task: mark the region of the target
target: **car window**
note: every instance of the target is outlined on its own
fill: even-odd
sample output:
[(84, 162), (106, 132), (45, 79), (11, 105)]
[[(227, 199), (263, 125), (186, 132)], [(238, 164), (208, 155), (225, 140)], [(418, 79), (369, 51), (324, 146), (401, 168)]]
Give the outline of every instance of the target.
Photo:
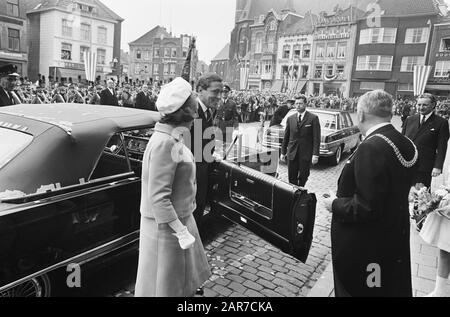
[(120, 132), (113, 136), (109, 141), (104, 150), (90, 178), (90, 181), (93, 180), (119, 175), (131, 172), (126, 155)]
[(320, 124), (322, 129), (337, 130), (338, 126), (337, 121), (338, 116), (334, 115), (336, 114), (320, 113), (315, 113), (319, 118)]
[(4, 128), (0, 128), (0, 138), (1, 142), (0, 151), (0, 169), (4, 167), (7, 164), (14, 158), (32, 142), (33, 138), (32, 136), (21, 132)]
[(348, 120), (350, 128), (351, 127), (355, 126), (354, 125), (353, 121), (350, 115), (350, 114), (347, 113), (345, 114)]
[(344, 129), (348, 128), (350, 127), (347, 116), (344, 114), (340, 114), (341, 122), (341, 126), (342, 124), (341, 128)]

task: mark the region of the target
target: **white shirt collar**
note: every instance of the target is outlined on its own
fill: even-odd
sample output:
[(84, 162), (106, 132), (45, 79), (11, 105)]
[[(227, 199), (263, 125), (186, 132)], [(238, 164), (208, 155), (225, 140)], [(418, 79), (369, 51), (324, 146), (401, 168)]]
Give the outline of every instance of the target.
[(298, 112), (298, 117), (300, 120), (303, 116), (303, 119), (307, 112), (306, 110), (305, 112), (301, 114), (299, 113)]
[[(426, 116), (425, 117), (425, 122), (429, 120), (428, 119), (432, 116), (433, 112), (432, 112)], [(422, 122), (423, 115), (420, 115), (420, 122)]]
[(366, 137), (372, 134), (376, 131), (386, 126), (391, 125), (391, 123), (382, 123), (380, 124), (379, 124), (373, 127), (367, 131), (366, 136)]
[(200, 99), (198, 99), (198, 101), (204, 113), (207, 114), (205, 113), (209, 110), (208, 109)]

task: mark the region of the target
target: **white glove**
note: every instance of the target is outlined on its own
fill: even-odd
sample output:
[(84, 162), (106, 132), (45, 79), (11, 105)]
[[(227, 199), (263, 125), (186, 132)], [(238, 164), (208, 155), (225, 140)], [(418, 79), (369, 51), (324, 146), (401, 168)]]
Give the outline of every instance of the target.
[(180, 231), (179, 232), (172, 234), (177, 237), (181, 248), (184, 250), (186, 250), (191, 248), (194, 246), (195, 240), (194, 236), (191, 235), (186, 226)]

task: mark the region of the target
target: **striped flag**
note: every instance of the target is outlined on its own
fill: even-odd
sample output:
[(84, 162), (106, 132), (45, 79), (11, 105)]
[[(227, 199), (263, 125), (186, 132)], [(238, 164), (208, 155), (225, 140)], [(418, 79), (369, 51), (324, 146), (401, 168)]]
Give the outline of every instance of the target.
[(96, 52), (89, 52), (85, 51), (84, 54), (84, 59), (85, 69), (86, 79), (91, 82), (95, 82), (96, 76), (97, 56)]
[(422, 95), (425, 91), (428, 80), (431, 73), (432, 67), (430, 66), (421, 66), (418, 65), (414, 66), (414, 92), (415, 96), (417, 96)]

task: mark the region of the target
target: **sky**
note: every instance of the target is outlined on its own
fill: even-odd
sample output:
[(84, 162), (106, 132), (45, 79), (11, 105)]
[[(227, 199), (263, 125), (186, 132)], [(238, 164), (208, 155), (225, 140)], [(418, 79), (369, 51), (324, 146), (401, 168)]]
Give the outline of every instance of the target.
[(209, 64), (211, 59), (213, 59), (223, 48), (230, 41), (231, 33), (234, 27), (234, 23), (236, 2), (235, 0), (100, 0), (106, 5), (125, 20), (122, 25), (122, 49), (129, 51), (128, 43), (137, 39), (158, 25), (165, 26), (169, 32), (171, 28), (174, 35), (187, 34), (196, 36), (197, 40), (197, 48), (199, 52), (199, 59)]

